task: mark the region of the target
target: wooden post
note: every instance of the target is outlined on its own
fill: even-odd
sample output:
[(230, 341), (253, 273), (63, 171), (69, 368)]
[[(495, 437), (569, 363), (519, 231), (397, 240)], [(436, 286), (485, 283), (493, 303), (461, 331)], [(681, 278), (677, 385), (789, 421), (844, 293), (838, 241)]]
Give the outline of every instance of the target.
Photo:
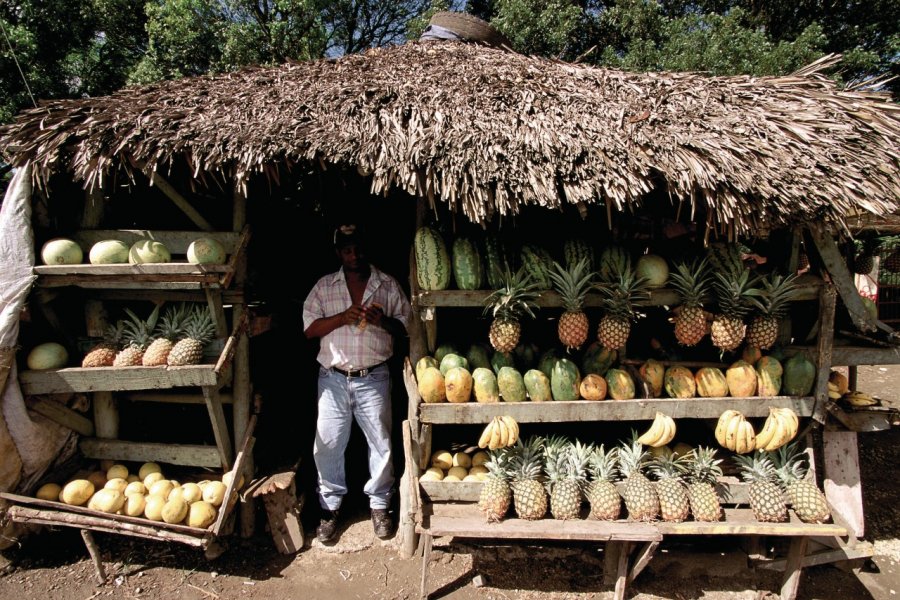
[(613, 586), (616, 584), (616, 571), (619, 559), (619, 554), (621, 553), (623, 542), (613, 541), (609, 541), (605, 544), (604, 551), (603, 584)]
[(94, 424), (95, 431), (98, 438), (118, 439), (120, 422), (117, 402), (112, 392), (107, 391), (93, 392), (93, 402)]
[(808, 539), (805, 535), (792, 538), (788, 554), (785, 570), (785, 575), (780, 593), (781, 600), (795, 600), (797, 593), (802, 572), (802, 560), (806, 553)]
[(427, 600), (428, 596), (427, 585), (428, 563), (429, 563), (432, 549), (432, 536), (426, 533), (423, 537), (423, 550), (421, 574), (420, 595), (423, 600)]
[(415, 554), (418, 542), (418, 537), (416, 533), (416, 514), (417, 506), (412, 496), (414, 483), (419, 474), (416, 461), (413, 456), (411, 427), (408, 421), (403, 421), (402, 426), (402, 433), (405, 469), (401, 478), (399, 487), (400, 499), (400, 512), (398, 521), (398, 540), (401, 556), (405, 558), (410, 558)]
[(827, 385), (831, 367), (832, 359), (835, 308), (836, 304), (836, 291), (833, 285), (827, 284), (822, 287), (820, 295), (819, 326), (817, 345), (816, 367), (817, 369), (815, 386), (813, 392), (816, 399), (816, 407), (812, 417), (820, 423), (824, 423), (827, 403), (830, 402)]
[(233, 460), (233, 446), (229, 436), (221, 401), (218, 396), (218, 393), (214, 386), (205, 386), (201, 388), (203, 394), (212, 426), (223, 470), (227, 471), (231, 469)]
[(624, 600), (627, 587), (628, 577), (628, 569), (629, 557), (631, 546), (631, 542), (622, 542), (621, 549), (619, 553), (616, 574), (616, 580), (614, 592), (614, 600)]
[(833, 510), (845, 523), (854, 537), (862, 538), (864, 534), (864, 521), (861, 476), (860, 478), (857, 433), (852, 431), (835, 431), (823, 430), (823, 451), (824, 491), (827, 499)]
[(106, 576), (105, 569), (103, 565), (99, 550), (90, 531), (86, 529), (80, 529), (80, 533), (94, 565), (95, 569), (95, 574), (99, 585), (104, 585), (106, 581)]

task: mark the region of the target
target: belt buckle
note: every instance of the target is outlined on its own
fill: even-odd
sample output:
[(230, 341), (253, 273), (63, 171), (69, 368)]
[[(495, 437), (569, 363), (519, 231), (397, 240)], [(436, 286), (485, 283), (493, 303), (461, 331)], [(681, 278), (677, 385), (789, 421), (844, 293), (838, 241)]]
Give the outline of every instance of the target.
[(368, 375), (369, 370), (370, 369), (367, 368), (356, 371), (356, 377), (364, 377)]

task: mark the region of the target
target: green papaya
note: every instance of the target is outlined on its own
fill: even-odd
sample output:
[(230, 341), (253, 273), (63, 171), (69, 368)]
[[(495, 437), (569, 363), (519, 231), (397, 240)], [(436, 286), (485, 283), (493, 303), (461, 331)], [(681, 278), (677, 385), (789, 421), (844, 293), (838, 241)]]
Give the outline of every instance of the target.
[(568, 359), (562, 358), (555, 363), (552, 369), (552, 373), (550, 379), (553, 400), (560, 401), (571, 401), (580, 399), (580, 390), (581, 378), (579, 370), (575, 363)]
[(800, 352), (793, 356), (784, 363), (784, 370), (782, 382), (782, 389), (784, 394), (794, 396), (806, 396), (811, 393), (815, 382), (816, 372), (816, 367), (805, 353)]
[(522, 375), (513, 367), (505, 366), (500, 368), (497, 378), (500, 395), (503, 401), (508, 402), (518, 402), (525, 401), (527, 393)]
[(524, 376), (524, 382), (529, 399), (534, 402), (553, 401), (550, 379), (541, 371), (537, 369), (529, 369)]

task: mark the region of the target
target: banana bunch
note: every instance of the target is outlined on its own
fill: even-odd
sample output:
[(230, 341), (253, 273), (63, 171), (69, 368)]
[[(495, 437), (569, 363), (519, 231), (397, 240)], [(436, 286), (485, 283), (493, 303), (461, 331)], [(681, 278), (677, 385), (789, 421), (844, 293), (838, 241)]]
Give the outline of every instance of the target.
[(660, 412), (656, 412), (655, 417), (649, 429), (636, 440), (640, 443), (654, 448), (658, 448), (666, 445), (674, 438), (676, 431), (676, 426), (674, 421), (671, 417)]
[[(850, 406), (857, 407), (863, 407), (877, 405), (879, 401), (868, 394), (858, 391), (849, 391), (840, 398), (847, 402)], [(830, 390), (829, 395), (830, 397)]]
[(776, 450), (790, 441), (796, 436), (799, 428), (799, 421), (795, 412), (789, 408), (779, 408), (769, 407), (769, 414), (762, 429), (756, 437), (755, 442), (756, 449), (768, 451)]
[(493, 450), (514, 445), (519, 437), (519, 425), (511, 416), (507, 415), (496, 416), (488, 423), (480, 437), (478, 444), (479, 448), (488, 448)]
[(721, 414), (715, 430), (715, 437), (719, 444), (727, 449), (740, 454), (745, 454), (753, 451), (756, 447), (756, 436), (752, 425), (740, 411), (729, 409)]
[(842, 398), (842, 395), (838, 386), (830, 380), (827, 384), (828, 390), (828, 395), (830, 399), (834, 400), (838, 400)]

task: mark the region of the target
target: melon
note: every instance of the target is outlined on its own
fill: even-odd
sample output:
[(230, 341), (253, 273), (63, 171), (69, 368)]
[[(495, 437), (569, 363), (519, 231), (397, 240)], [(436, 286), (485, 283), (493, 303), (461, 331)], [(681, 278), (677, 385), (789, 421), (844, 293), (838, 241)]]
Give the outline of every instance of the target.
[(41, 253), (41, 257), (44, 264), (48, 265), (79, 264), (83, 261), (83, 252), (81, 248), (75, 241), (65, 238), (54, 238), (49, 240), (42, 246)]
[(89, 509), (96, 510), (107, 513), (115, 513), (121, 509), (125, 502), (126, 498), (122, 491), (105, 488), (96, 492), (89, 501), (87, 506)]
[(68, 361), (68, 353), (64, 346), (58, 343), (52, 342), (47, 342), (36, 346), (27, 354), (26, 363), (29, 370), (39, 370), (58, 369), (64, 367)]
[(615, 400), (627, 400), (634, 399), (635, 395), (635, 388), (633, 379), (629, 373), (620, 369), (609, 369), (605, 376), (609, 396)]
[(579, 389), (581, 397), (587, 400), (599, 401), (606, 399), (607, 389), (607, 384), (605, 379), (600, 375), (593, 373), (588, 373), (583, 379), (580, 385)]
[(103, 240), (94, 244), (89, 251), (89, 262), (94, 265), (111, 264), (123, 264), (129, 262), (129, 246), (125, 242), (118, 240)]
[(635, 275), (639, 278), (643, 278), (647, 280), (647, 287), (652, 289), (664, 287), (668, 279), (669, 271), (668, 265), (665, 259), (660, 256), (652, 254), (647, 254), (641, 256), (637, 261), (635, 269)]
[(696, 390), (696, 385), (693, 374), (688, 368), (681, 366), (673, 366), (666, 369), (664, 377), (664, 386), (668, 396), (672, 398), (685, 399), (694, 397)]
[(120, 478), (123, 479), (127, 478), (129, 474), (128, 468), (124, 465), (120, 464), (113, 464), (107, 471), (106, 476), (108, 480)]
[(107, 480), (105, 472), (101, 471), (93, 471), (88, 474), (86, 478), (94, 485), (96, 489), (102, 488), (106, 485)]
[(124, 478), (112, 478), (107, 480), (103, 487), (105, 489), (110, 489), (119, 491), (124, 493), (125, 490), (129, 484)]
[(469, 368), (473, 370), (477, 368), (491, 368), (490, 354), (485, 345), (481, 344), (472, 344), (466, 353), (465, 357), (469, 364)]
[(125, 493), (125, 501), (120, 511), (127, 516), (138, 517), (144, 513), (146, 506), (146, 499), (144, 495), (140, 493)]
[(220, 481), (211, 481), (203, 490), (203, 500), (217, 507), (221, 505), (225, 499), (226, 485)]
[(422, 374), (418, 381), (417, 386), (419, 393), (425, 403), (437, 403), (446, 401), (446, 391), (444, 378), (439, 369), (432, 367), (427, 367)]
[(143, 481), (152, 473), (161, 473), (161, 469), (160, 465), (154, 462), (146, 462), (141, 465), (138, 472), (138, 477)]
[(444, 475), (442, 470), (438, 468), (432, 467), (427, 470), (419, 479), (421, 481), (440, 481), (443, 479)]
[(157, 482), (165, 479), (164, 475), (161, 472), (157, 471), (148, 473), (142, 482), (147, 487), (148, 491), (152, 485)]
[(491, 365), (496, 375), (499, 375), (500, 370), (505, 367), (515, 368), (516, 365), (514, 356), (512, 352), (505, 352), (495, 351), (491, 358)]
[(756, 395), (758, 383), (757, 373), (752, 366), (747, 362), (739, 359), (726, 370), (726, 380), (730, 395), (736, 397), (751, 397)]
[(496, 376), (492, 369), (480, 367), (474, 370), (472, 374), (473, 384), (473, 389), (476, 401), (480, 403), (490, 403), (499, 402), (500, 398), (498, 385)]
[(202, 498), (202, 491), (198, 484), (190, 482), (184, 484), (181, 489), (181, 496), (188, 504), (192, 504), (201, 500)]
[(529, 399), (534, 402), (543, 402), (552, 400), (552, 392), (550, 379), (540, 370), (536, 369), (530, 369), (525, 374), (523, 378), (527, 394)]
[(445, 394), (448, 401), (454, 403), (464, 403), (468, 402), (471, 396), (473, 385), (473, 379), (468, 370), (463, 367), (453, 367), (448, 370), (445, 376)]
[(749, 364), (754, 365), (762, 356), (761, 349), (757, 347), (751, 346), (745, 346), (745, 348), (743, 349), (741, 358)]
[(62, 488), (59, 498), (63, 503), (71, 505), (84, 505), (94, 495), (95, 487), (91, 481), (84, 479), (77, 479), (69, 482)]
[(198, 501), (190, 505), (187, 517), (187, 526), (205, 529), (212, 525), (215, 521), (217, 516), (217, 509), (211, 504), (204, 501)]
[(617, 358), (617, 351), (608, 349), (598, 342), (595, 341), (586, 349), (581, 362), (581, 368), (584, 375), (592, 373), (604, 376)]
[(705, 367), (700, 369), (695, 373), (695, 378), (697, 393), (700, 397), (724, 397), (728, 395), (728, 386), (725, 376), (720, 369), (713, 367)]
[(161, 513), (162, 519), (165, 522), (171, 524), (176, 524), (181, 522), (187, 517), (189, 509), (189, 504), (179, 497), (167, 501), (163, 506)]
[(418, 285), (423, 290), (445, 290), (449, 285), (452, 269), (450, 258), (446, 245), (440, 233), (434, 228), (423, 226), (416, 231), (414, 238), (414, 252)]
[(60, 498), (60, 494), (62, 490), (61, 486), (55, 483), (46, 483), (39, 488), (36, 493), (35, 496), (39, 499), (51, 501), (58, 501)]
[(211, 238), (204, 237), (193, 240), (189, 245), (186, 253), (187, 261), (192, 264), (221, 264), (225, 263), (226, 253), (224, 246), (216, 240)]
[(137, 481), (133, 482), (129, 482), (124, 491), (125, 495), (132, 494), (138, 494), (145, 495), (149, 492), (143, 482)]
[(452, 457), (452, 465), (455, 467), (462, 467), (467, 469), (472, 466), (472, 459), (467, 453), (463, 452), (456, 452)]
[(432, 467), (436, 467), (443, 470), (449, 470), (453, 465), (453, 456), (448, 450), (437, 450), (432, 454), (431, 461)]
[(489, 453), (483, 450), (478, 450), (472, 457), (472, 468), (477, 469), (483, 467), (486, 463), (490, 461), (490, 457)]
[(468, 360), (456, 353), (448, 353), (440, 361), (439, 369), (442, 375), (446, 376), (450, 368), (461, 367), (468, 370)]
[(155, 240), (145, 239), (134, 243), (129, 250), (128, 261), (131, 264), (158, 263), (167, 263), (171, 261), (171, 254), (167, 247), (161, 242)]
[(456, 475), (452, 475), (448, 473), (443, 479), (442, 481), (447, 482), (459, 482), (463, 480)]
[(437, 367), (443, 359), (447, 354), (455, 354), (460, 355), (462, 354), (454, 344), (445, 343), (440, 345), (435, 349), (434, 353), (434, 357), (438, 363)]
[(162, 479), (149, 486), (149, 495), (153, 495), (160, 496), (166, 499), (175, 487), (172, 481), (168, 480)]
[(468, 471), (465, 467), (455, 466), (449, 469), (445, 478), (446, 481), (450, 477), (456, 478), (456, 480), (460, 481), (468, 475)]
[(146, 518), (155, 521), (162, 521), (162, 510), (166, 503), (166, 499), (159, 496), (146, 496), (145, 501), (144, 514)]

